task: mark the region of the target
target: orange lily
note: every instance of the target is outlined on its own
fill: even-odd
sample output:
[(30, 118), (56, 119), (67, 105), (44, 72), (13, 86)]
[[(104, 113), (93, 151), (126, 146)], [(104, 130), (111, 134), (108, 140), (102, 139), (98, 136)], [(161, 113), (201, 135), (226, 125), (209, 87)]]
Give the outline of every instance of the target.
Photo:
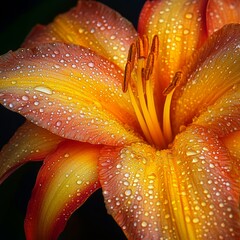
[(2, 181), (18, 167), (28, 161), (43, 160), (28, 207), (25, 223), (26, 239), (56, 239), (63, 230), (70, 215), (98, 188), (102, 188), (107, 210), (114, 218), (129, 239), (240, 239), (240, 212), (239, 208), (240, 180), (240, 72), (239, 68), (240, 58), (240, 2), (236, 0), (202, 0), (198, 1), (180, 0), (154, 0), (145, 2), (139, 21), (139, 36), (128, 21), (106, 6), (94, 1), (79, 1), (78, 5), (68, 12), (59, 16), (49, 26), (36, 26), (24, 43), (22, 48), (14, 52), (10, 52), (0, 57), (0, 101), (6, 107), (23, 115), (28, 120), (19, 129), (9, 143), (2, 149), (0, 172)]

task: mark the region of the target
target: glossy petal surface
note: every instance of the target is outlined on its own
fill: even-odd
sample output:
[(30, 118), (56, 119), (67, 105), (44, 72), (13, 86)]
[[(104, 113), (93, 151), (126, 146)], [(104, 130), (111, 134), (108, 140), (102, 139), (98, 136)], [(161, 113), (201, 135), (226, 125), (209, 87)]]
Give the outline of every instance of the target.
[(159, 72), (160, 80), (163, 85), (163, 89), (170, 83), (176, 71), (180, 70), (184, 66), (191, 55), (203, 42), (206, 36), (206, 29), (204, 20), (207, 1), (203, 0), (198, 1), (180, 0), (176, 1), (170, 0), (155, 0), (153, 1), (146, 1), (140, 16), (139, 25), (139, 29), (140, 35), (146, 34), (151, 38), (156, 34), (158, 34), (160, 44), (159, 55)]
[(208, 33), (211, 34), (216, 31), (218, 30), (226, 24), (233, 23), (240, 23), (240, 1), (238, 0), (211, 0), (208, 2), (207, 13), (207, 23)]
[(49, 130), (58, 135), (75, 140), (86, 141), (91, 143), (117, 145), (138, 140), (129, 129), (136, 129), (137, 124), (135, 116), (127, 94), (122, 94), (122, 72), (117, 66), (83, 47), (58, 43), (60, 44), (47, 44), (31, 49), (21, 49), (13, 53), (11, 52), (1, 57), (0, 62), (0, 76), (2, 79), (0, 87), (0, 100), (3, 105), (10, 109), (18, 112), (36, 124)]
[(236, 179), (239, 185), (239, 189), (240, 187), (240, 131), (236, 131), (232, 133), (227, 135), (227, 136), (222, 139), (225, 145), (228, 149), (231, 155), (234, 159), (233, 164), (233, 170), (236, 174), (237, 178)]
[(57, 239), (58, 235), (62, 232), (70, 215), (79, 207), (80, 207), (91, 194), (100, 187), (98, 180), (97, 169), (97, 161), (99, 154), (99, 147), (92, 145), (70, 141), (62, 143), (56, 152), (46, 158), (37, 178), (36, 182), (28, 208), (25, 223), (25, 230), (27, 239), (42, 240), (42, 239), (49, 240)]
[(180, 126), (189, 124), (190, 123), (210, 106), (215, 103), (218, 99), (233, 88), (238, 88), (237, 85), (240, 81), (240, 73), (239, 69), (240, 59), (240, 25), (236, 24), (226, 26), (211, 36), (209, 40), (195, 55), (189, 65), (185, 68), (184, 77), (180, 83), (180, 87), (176, 89), (173, 104), (172, 119), (173, 127), (175, 132), (179, 131)]
[(213, 129), (218, 135), (220, 137), (224, 137), (233, 132), (240, 130), (240, 89), (239, 84), (230, 89), (226, 94), (225, 94), (216, 101), (213, 105), (208, 107), (206, 111), (201, 114), (197, 119), (195, 119), (194, 123)]
[(28, 37), (23, 45), (29, 47), (36, 46), (40, 43), (59, 42), (72, 43), (83, 46), (95, 51), (99, 54), (107, 58), (122, 68), (124, 68), (128, 52), (128, 48), (137, 35), (133, 25), (115, 11), (104, 5), (98, 2), (92, 1), (79, 1), (77, 6), (66, 13), (60, 15), (55, 18), (54, 22), (45, 27), (46, 26), (36, 26)]
[(42, 160), (46, 157), (46, 155), (50, 153), (56, 149), (58, 145), (63, 139), (58, 136), (53, 134), (46, 130), (41, 128), (34, 125), (29, 122), (25, 122), (16, 132), (9, 142), (2, 149), (0, 153), (0, 183), (4, 181), (11, 173), (23, 164), (29, 161)]
[(232, 161), (228, 151), (214, 133), (202, 127), (191, 126), (184, 132), (178, 135), (170, 150), (158, 151), (147, 145), (141, 144), (134, 144), (125, 148), (105, 149), (104, 154), (100, 161), (100, 181), (102, 185), (106, 203), (108, 210), (125, 232), (126, 236), (131, 239), (239, 239), (240, 234), (239, 189), (235, 180), (235, 174), (231, 171)]

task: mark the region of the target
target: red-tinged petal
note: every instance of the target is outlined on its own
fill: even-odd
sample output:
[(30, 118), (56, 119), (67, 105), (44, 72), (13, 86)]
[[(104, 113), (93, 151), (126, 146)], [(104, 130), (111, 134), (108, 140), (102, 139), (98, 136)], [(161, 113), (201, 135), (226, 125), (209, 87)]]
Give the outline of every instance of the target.
[(147, 1), (144, 6), (140, 16), (139, 25), (140, 36), (146, 34), (152, 39), (153, 35), (158, 35), (160, 44), (159, 49), (159, 76), (161, 76), (160, 80), (164, 89), (164, 87), (168, 86), (176, 71), (182, 68), (195, 50), (202, 44), (206, 37), (205, 14), (207, 2), (206, 0), (193, 1), (185, 0), (180, 0), (176, 1), (172, 0), (156, 0), (152, 1)]
[(64, 140), (60, 137), (53, 134), (46, 130), (36, 126), (27, 121), (18, 129), (14, 135), (6, 145), (2, 149), (0, 153), (0, 184), (14, 171), (19, 167), (25, 163), (29, 161), (43, 160), (46, 156), (48, 154), (55, 150), (60, 142)]
[(46, 43), (58, 41), (68, 43), (72, 43), (83, 46), (95, 51), (99, 54), (107, 58), (122, 68), (125, 67), (129, 46), (135, 38), (137, 34), (132, 24), (115, 11), (104, 5), (98, 2), (92, 1), (79, 1), (77, 6), (66, 13), (62, 14), (55, 18), (54, 22), (45, 27), (43, 26), (36, 26), (30, 34), (23, 45), (25, 47), (31, 47), (39, 45), (39, 43)]
[(193, 118), (197, 117), (228, 91), (229, 91), (234, 87), (239, 88), (240, 78), (240, 73), (239, 69), (240, 61), (240, 24), (233, 24), (231, 25), (227, 25), (217, 32), (212, 35), (206, 43), (195, 55), (183, 73), (183, 77), (180, 82), (180, 86), (176, 89), (172, 107), (172, 122), (175, 133), (179, 131), (180, 126), (190, 124), (193, 120)]
[(238, 0), (210, 0), (208, 3), (206, 16), (207, 18), (207, 24), (208, 34), (212, 34), (214, 32), (218, 30), (225, 25), (231, 23), (240, 23), (240, 1)]
[(184, 132), (178, 135), (171, 149), (159, 151), (148, 145), (136, 143), (126, 147), (114, 148), (107, 148), (102, 153), (99, 164), (99, 177), (103, 190), (105, 201), (108, 211), (115, 219), (122, 228), (129, 239), (235, 239), (240, 239), (240, 231), (239, 188), (236, 182), (234, 172), (231, 171), (232, 161), (228, 151), (214, 133), (202, 127), (191, 126)]
[(97, 166), (97, 158), (98, 160), (100, 146), (96, 146), (84, 143), (80, 143), (72, 141), (68, 141), (60, 145), (56, 152), (46, 158), (42, 167), (39, 172), (29, 205), (28, 204), (27, 215), (25, 221), (25, 228), (26, 238), (29, 240), (51, 240), (56, 239), (63, 230), (67, 221), (73, 212), (82, 205), (91, 194), (101, 186), (98, 181)]
[(136, 141), (137, 137), (128, 129), (134, 129), (138, 124), (127, 94), (122, 94), (122, 72), (117, 66), (88, 49), (74, 45), (68, 45), (61, 43), (55, 44), (47, 44), (31, 49), (20, 49), (15, 52), (11, 52), (5, 55), (0, 58), (0, 76), (1, 80), (0, 89), (0, 101), (3, 105), (12, 110), (18, 112), (36, 124), (49, 130), (54, 133), (63, 137), (81, 141), (87, 141), (91, 143), (116, 145), (131, 141)]

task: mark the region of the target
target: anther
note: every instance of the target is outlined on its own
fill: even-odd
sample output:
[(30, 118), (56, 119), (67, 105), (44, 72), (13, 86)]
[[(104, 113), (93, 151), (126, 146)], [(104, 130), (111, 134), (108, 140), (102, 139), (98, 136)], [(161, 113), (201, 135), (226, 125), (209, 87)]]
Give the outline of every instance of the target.
[(177, 85), (180, 81), (183, 75), (182, 71), (177, 71), (174, 76), (171, 82), (168, 86), (163, 92), (164, 95), (166, 95), (170, 93)]
[(148, 79), (150, 78), (153, 71), (154, 65), (154, 54), (151, 52), (148, 56), (146, 64), (145, 75), (146, 80), (150, 80)]
[(144, 56), (147, 56), (148, 55), (149, 47), (149, 40), (147, 36), (145, 35), (144, 34), (142, 38), (144, 51)]
[(136, 54), (136, 44), (134, 43), (132, 43), (129, 49), (128, 53), (128, 57), (127, 62), (130, 62), (131, 64), (131, 71), (134, 67), (135, 60)]
[(136, 44), (137, 42), (137, 55), (138, 59), (143, 58), (145, 58), (144, 49), (143, 41), (139, 38), (138, 37)]
[(159, 49), (159, 39), (157, 35), (154, 35), (152, 42), (151, 48), (151, 52), (156, 53), (154, 54), (158, 55)]
[(131, 74), (132, 70), (131, 62), (128, 61), (125, 67), (124, 80), (123, 79), (122, 89), (124, 93), (126, 93), (128, 89), (128, 84), (131, 78)]

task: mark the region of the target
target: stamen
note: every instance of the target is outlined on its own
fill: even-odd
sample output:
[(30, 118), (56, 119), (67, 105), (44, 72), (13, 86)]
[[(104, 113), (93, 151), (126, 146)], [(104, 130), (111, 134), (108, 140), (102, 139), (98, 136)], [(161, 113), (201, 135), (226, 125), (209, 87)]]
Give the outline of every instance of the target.
[(146, 80), (150, 80), (149, 79), (153, 71), (154, 63), (154, 54), (151, 52), (148, 56), (146, 66), (145, 72)]
[(136, 44), (134, 43), (132, 43), (129, 49), (127, 62), (130, 62), (131, 64), (131, 70), (133, 70), (135, 62), (136, 52)]
[(164, 106), (163, 117), (163, 130), (165, 139), (169, 142), (173, 141), (172, 140), (172, 132), (170, 114), (170, 109), (172, 97), (175, 89), (177, 85), (180, 81), (182, 77), (182, 73), (183, 72), (179, 71), (177, 72), (176, 72), (171, 82), (168, 87), (163, 91), (164, 95), (167, 95), (166, 98)]
[(124, 82), (123, 80), (122, 89), (124, 93), (126, 93), (128, 89), (128, 83), (130, 82), (132, 69), (131, 62), (128, 61), (125, 67)]
[(182, 77), (183, 73), (181, 71), (177, 71), (174, 76), (171, 82), (168, 86), (163, 92), (164, 95), (166, 95), (170, 93), (177, 85), (180, 81)]
[(139, 38), (138, 39), (136, 43), (138, 44), (136, 44), (137, 50), (137, 55), (138, 59), (143, 58), (145, 58), (144, 49), (143, 41)]
[(151, 52), (155, 53), (157, 56), (159, 52), (159, 39), (157, 35), (154, 35), (152, 42), (151, 48)]
[(142, 41), (143, 41), (144, 55), (145, 56), (149, 55), (148, 54), (149, 48), (149, 40), (147, 36), (145, 35), (143, 35)]
[(170, 85), (166, 88), (164, 92), (167, 96), (163, 104), (163, 113), (157, 113), (158, 106), (154, 97), (155, 95), (154, 88), (156, 81), (159, 81), (159, 78), (157, 69), (159, 49), (159, 39), (156, 34), (153, 38), (150, 50), (149, 47), (149, 39), (144, 35), (142, 39), (138, 38), (136, 42), (131, 45), (129, 50), (128, 59), (125, 69), (125, 74), (122, 89), (123, 87), (123, 92), (129, 92), (131, 102), (144, 135), (149, 143), (161, 149), (165, 148), (170, 141), (172, 141), (172, 134), (170, 118), (170, 108), (173, 91), (180, 79), (182, 74), (180, 71), (176, 73)]

